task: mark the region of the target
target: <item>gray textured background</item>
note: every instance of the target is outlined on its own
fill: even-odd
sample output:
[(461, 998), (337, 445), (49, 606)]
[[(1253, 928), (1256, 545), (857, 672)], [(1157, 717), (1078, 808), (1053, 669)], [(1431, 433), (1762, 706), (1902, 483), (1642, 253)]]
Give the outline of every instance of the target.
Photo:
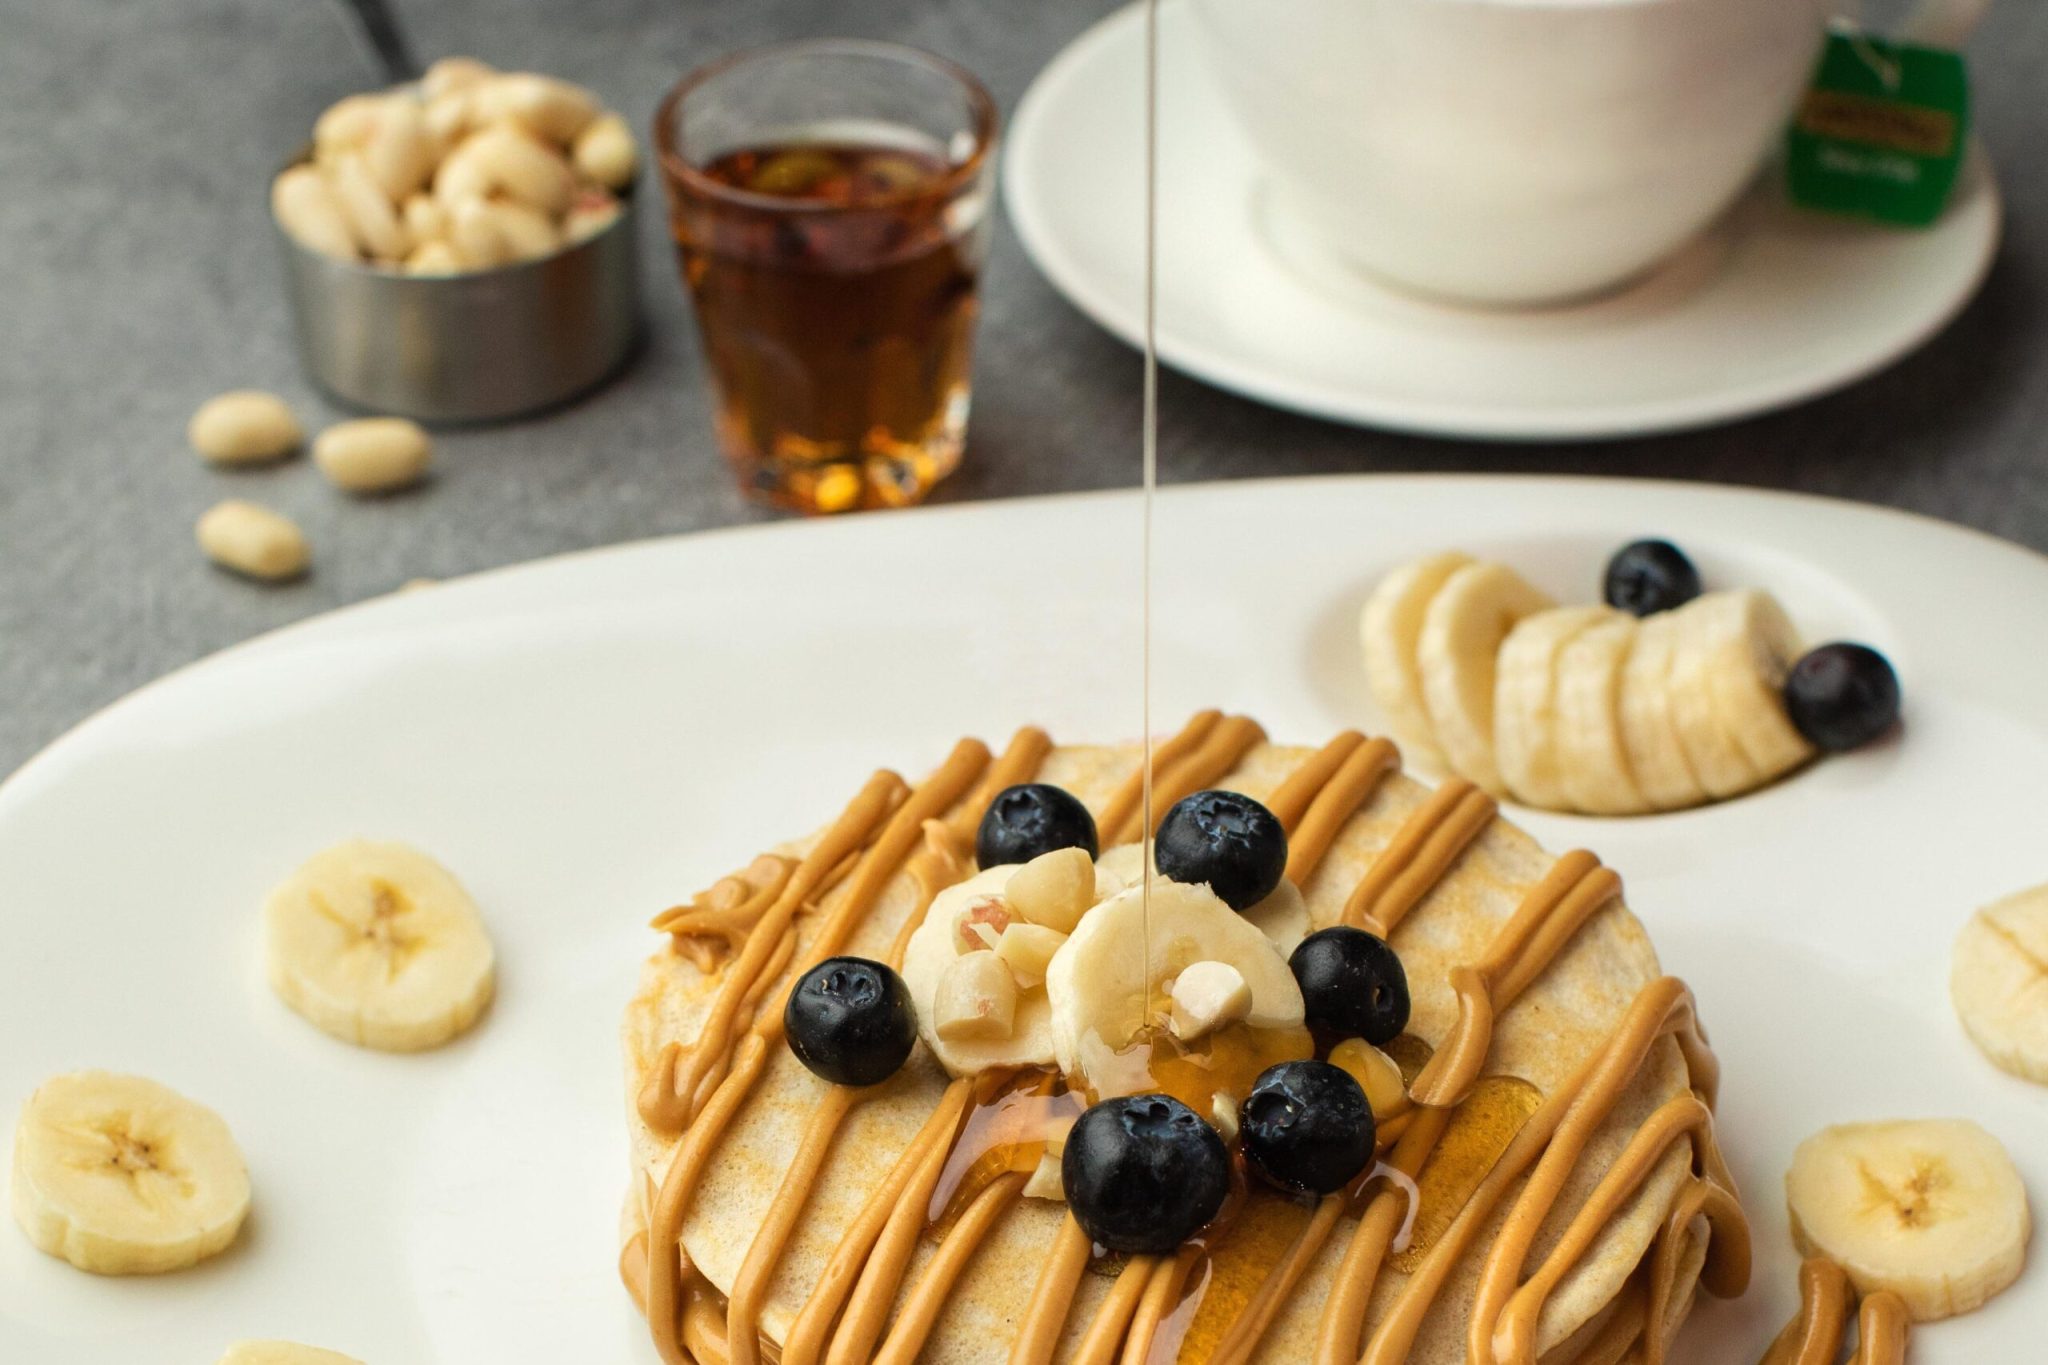
[[(170, 668), (274, 625), (389, 590), (413, 576), (446, 576), (585, 546), (754, 519), (711, 449), (693, 334), (655, 217), (645, 225), (650, 346), (624, 379), (574, 407), (525, 424), (446, 434), (432, 486), (373, 506), (343, 500), (303, 463), (242, 476), (206, 471), (183, 448), (183, 424), (198, 401), (230, 386), (278, 389), (314, 428), (333, 414), (297, 373), (264, 217), (266, 177), (329, 101), (372, 81), (333, 5), (312, 0), (0, 0), (0, 525), (0, 774), (99, 705)], [(2009, 235), (1986, 292), (1944, 336), (1890, 373), (1828, 400), (1717, 431), (1615, 445), (1496, 447), (1382, 435), (1285, 415), (1172, 376), (1165, 379), (1163, 469), (1168, 480), (1343, 470), (1543, 470), (1662, 476), (1790, 487), (1916, 508), (2048, 549), (2048, 347), (2040, 291), (2048, 266), (2047, 9), (2036, 0), (2001, 0), (1975, 46), (1979, 117), (2009, 197)], [(1010, 109), (1036, 71), (1115, 0), (397, 0), (423, 55), (463, 51), (584, 81), (641, 125), (679, 71), (737, 46), (776, 37), (838, 33), (906, 39), (966, 61)], [(990, 267), (968, 462), (940, 496), (947, 501), (1134, 483), (1137, 358), (1070, 309), (1036, 274), (1004, 227)], [(192, 519), (231, 492), (270, 502), (300, 519), (316, 544), (315, 576), (289, 588), (258, 588), (209, 569), (191, 545)]]

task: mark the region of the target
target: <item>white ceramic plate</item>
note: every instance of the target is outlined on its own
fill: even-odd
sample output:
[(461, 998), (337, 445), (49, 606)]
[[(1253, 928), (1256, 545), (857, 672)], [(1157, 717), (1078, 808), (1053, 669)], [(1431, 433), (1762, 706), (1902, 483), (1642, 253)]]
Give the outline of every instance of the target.
[[(205, 1268), (153, 1281), (79, 1275), (0, 1227), (0, 1360), (45, 1365), (209, 1361), (230, 1337), (277, 1334), (347, 1350), (376, 1365), (652, 1361), (614, 1268), (625, 1149), (615, 1022), (654, 939), (644, 921), (772, 843), (827, 819), (875, 765), (922, 773), (963, 733), (999, 739), (1025, 720), (1077, 741), (1138, 732), (1136, 498), (1117, 493), (792, 525), (629, 546), (485, 575), (347, 610), (234, 650), (147, 688), (79, 728), (0, 788), (0, 1114), (52, 1072), (99, 1065), (154, 1075), (225, 1113), (252, 1163), (258, 1207), (241, 1246)], [(1795, 1142), (1828, 1121), (1901, 1115), (1970, 1115), (2000, 1135), (2048, 1199), (2048, 1092), (1998, 1074), (1971, 1049), (1946, 1004), (1947, 945), (1971, 908), (2048, 874), (2040, 827), (2048, 784), (2048, 562), (1977, 535), (1890, 513), (1758, 493), (1613, 482), (1351, 478), (1177, 488), (1158, 507), (1157, 712), (1162, 729), (1207, 703), (1256, 713), (1274, 736), (1318, 743), (1344, 726), (1376, 726), (1353, 651), (1354, 612), (1374, 578), (1403, 557), (1451, 543), (1509, 558), (1559, 593), (1587, 595), (1611, 546), (1648, 531), (1682, 538), (1715, 582), (1770, 584), (1814, 637), (1859, 636), (1891, 652), (1911, 691), (1906, 740), (1823, 765), (1770, 792), (1715, 809), (1626, 823), (1524, 816), (1553, 849), (1590, 844), (1623, 873), (1669, 969), (1692, 981), (1725, 1064), (1722, 1125), (1761, 1253), (1748, 1296), (1702, 1308), (1686, 1360), (1753, 1360), (1796, 1297), (1778, 1181)], [(502, 998), (473, 1035), (418, 1058), (364, 1053), (320, 1035), (270, 996), (258, 965), (257, 907), (266, 889), (314, 849), (356, 833), (414, 840), (456, 869), (485, 907), (502, 952)], [(1988, 1308), (1915, 1337), (1919, 1365), (2020, 1360), (2048, 1316), (2048, 1263)]]
[[(1791, 209), (1771, 175), (1722, 224), (1634, 288), (1581, 306), (1496, 312), (1434, 303), (1383, 285), (1344, 265), (1269, 204), (1250, 149), (1208, 77), (1185, 5), (1165, 4), (1161, 16), (1159, 351), (1168, 364), (1226, 389), (1321, 417), (1432, 434), (1503, 440), (1610, 438), (1708, 425), (1792, 404), (1861, 379), (1921, 345), (1949, 322), (1980, 286), (2000, 237), (2000, 202), (1987, 159), (1977, 150), (1944, 220), (1926, 232), (1896, 230)], [(1006, 205), (1028, 251), (1053, 284), (1087, 315), (1133, 345), (1141, 335), (1142, 203), (1142, 20), (1129, 9), (1096, 24), (1043, 70), (1017, 109), (1004, 159)]]

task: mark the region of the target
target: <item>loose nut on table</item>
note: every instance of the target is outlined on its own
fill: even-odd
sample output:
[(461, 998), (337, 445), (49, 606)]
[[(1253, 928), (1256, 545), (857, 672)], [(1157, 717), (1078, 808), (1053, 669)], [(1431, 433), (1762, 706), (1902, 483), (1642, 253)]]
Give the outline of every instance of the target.
[(240, 465), (272, 461), (288, 455), (300, 445), (303, 434), (299, 423), (284, 399), (258, 389), (225, 392), (201, 404), (188, 423), (187, 435), (192, 448), (208, 462), (225, 465)]
[(274, 582), (295, 577), (306, 570), (311, 555), (302, 530), (288, 518), (259, 504), (232, 498), (218, 504), (201, 516), (196, 527), (197, 540), (204, 553), (218, 565), (253, 578)]
[(420, 425), (404, 418), (364, 418), (340, 423), (323, 430), (313, 441), (312, 456), (319, 469), (336, 486), (354, 493), (392, 492), (413, 485), (423, 477), (431, 463), (432, 440)]

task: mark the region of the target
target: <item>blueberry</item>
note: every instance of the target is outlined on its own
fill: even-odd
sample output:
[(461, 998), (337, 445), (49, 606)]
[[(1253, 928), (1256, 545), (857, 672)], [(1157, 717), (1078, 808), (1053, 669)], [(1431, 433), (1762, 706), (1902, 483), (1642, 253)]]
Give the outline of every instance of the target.
[(1071, 1129), (1061, 1160), (1063, 1188), (1072, 1214), (1096, 1244), (1117, 1252), (1154, 1255), (1171, 1253), (1219, 1213), (1230, 1187), (1230, 1161), (1221, 1137), (1205, 1120), (1183, 1103), (1162, 1093), (1108, 1099), (1086, 1110)]
[(1681, 606), (1702, 594), (1701, 575), (1687, 556), (1672, 543), (1660, 539), (1639, 540), (1622, 548), (1610, 560), (1605, 573), (1604, 598), (1609, 605), (1641, 618)]
[(1205, 884), (1235, 910), (1243, 911), (1262, 900), (1276, 888), (1284, 873), (1288, 852), (1286, 835), (1277, 817), (1256, 800), (1234, 792), (1211, 790), (1196, 793), (1174, 804), (1160, 824), (1155, 843), (1155, 867), (1164, 877), (1187, 884)]
[(841, 956), (827, 959), (805, 973), (790, 993), (784, 1013), (785, 1031), (792, 1051), (810, 1071), (831, 1083), (853, 1086), (875, 1085), (895, 1074), (905, 1063), (918, 1037), (913, 999), (903, 979), (887, 965), (859, 957)]
[(1384, 940), (1354, 927), (1334, 926), (1309, 935), (1295, 949), (1288, 962), (1303, 993), (1307, 1021), (1313, 1028), (1334, 1036), (1359, 1037), (1378, 1047), (1397, 1037), (1407, 1025), (1411, 1004), (1405, 971), (1397, 955)]
[(976, 858), (981, 868), (1024, 863), (1049, 852), (1071, 847), (1083, 848), (1092, 859), (1099, 854), (1098, 835), (1093, 817), (1079, 800), (1059, 787), (1039, 782), (1008, 787), (992, 800), (977, 831)]
[(1800, 733), (1823, 750), (1839, 752), (1857, 748), (1884, 733), (1899, 716), (1902, 691), (1894, 669), (1883, 655), (1862, 644), (1834, 643), (1815, 648), (1793, 665), (1783, 691), (1790, 718)]
[(1254, 1167), (1281, 1186), (1318, 1194), (1329, 1194), (1345, 1186), (1372, 1162), (1376, 1131), (1372, 1112), (1359, 1082), (1342, 1069), (1322, 1060), (1284, 1061), (1262, 1072), (1239, 1110), (1243, 1148)]

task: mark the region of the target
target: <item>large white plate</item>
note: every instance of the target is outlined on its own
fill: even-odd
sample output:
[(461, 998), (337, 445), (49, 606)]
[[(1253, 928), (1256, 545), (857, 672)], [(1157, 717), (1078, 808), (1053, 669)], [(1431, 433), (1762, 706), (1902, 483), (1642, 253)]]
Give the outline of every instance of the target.
[[(963, 732), (998, 738), (1030, 719), (1071, 740), (1137, 732), (1135, 498), (1116, 494), (889, 515), (654, 542), (499, 572), (346, 611), (234, 650), (144, 690), (79, 728), (0, 788), (0, 1111), (10, 1110), (49, 1072), (99, 1065), (155, 1075), (223, 1111), (248, 1149), (259, 1203), (244, 1243), (207, 1268), (150, 1282), (78, 1275), (0, 1228), (0, 1360), (45, 1365), (207, 1361), (232, 1336), (282, 1335), (343, 1348), (377, 1365), (652, 1360), (613, 1268), (625, 1149), (614, 1024), (652, 938), (643, 921), (772, 842), (824, 820), (876, 764), (922, 772)], [(1999, 1133), (2048, 1195), (2048, 1093), (1995, 1073), (1968, 1045), (1945, 1002), (1948, 943), (1972, 907), (2048, 874), (2040, 823), (2048, 801), (2048, 565), (2020, 550), (1966, 532), (1875, 510), (1755, 493), (1612, 482), (1354, 478), (1171, 490), (1159, 506), (1158, 704), (1162, 727), (1211, 702), (1256, 713), (1274, 735), (1318, 742), (1345, 725), (1376, 725), (1352, 651), (1353, 612), (1370, 582), (1399, 558), (1448, 543), (1510, 557), (1560, 592), (1586, 594), (1609, 547), (1646, 531), (1680, 536), (1717, 581), (1771, 584), (1813, 636), (1861, 636), (1892, 652), (1911, 691), (1905, 742), (1825, 764), (1765, 795), (1697, 813), (1633, 822), (1526, 817), (1554, 848), (1590, 843), (1623, 872), (1669, 968), (1693, 981), (1725, 1064), (1724, 1133), (1761, 1251), (1747, 1297), (1703, 1309), (1690, 1360), (1752, 1359), (1795, 1297), (1778, 1181), (1795, 1141), (1828, 1121), (1894, 1115), (1969, 1114)], [(358, 832), (415, 840), (454, 867), (485, 905), (503, 954), (503, 998), (476, 1033), (444, 1052), (406, 1059), (360, 1052), (318, 1034), (268, 995), (257, 961), (257, 905), (266, 888), (314, 849)], [(2048, 1271), (2040, 1267), (1986, 1311), (1919, 1334), (1921, 1365), (2025, 1359), (2048, 1312)]]
[[(1433, 303), (1384, 285), (1345, 266), (1270, 205), (1252, 152), (1206, 72), (1186, 6), (1175, 2), (1161, 11), (1159, 350), (1166, 363), (1226, 389), (1321, 417), (1430, 434), (1504, 440), (1611, 438), (1713, 424), (1780, 407), (1842, 387), (1895, 361), (1943, 328), (1982, 284), (2000, 237), (2000, 202), (1988, 161), (1978, 148), (1945, 218), (1929, 231), (1904, 231), (1792, 209), (1772, 174), (1714, 230), (1636, 286), (1584, 305), (1522, 311), (1472, 309)], [(1092, 319), (1135, 346), (1142, 332), (1142, 15), (1132, 8), (1093, 26), (1041, 72), (1014, 115), (1004, 167), (1006, 206), (1028, 251), (1055, 286)]]

